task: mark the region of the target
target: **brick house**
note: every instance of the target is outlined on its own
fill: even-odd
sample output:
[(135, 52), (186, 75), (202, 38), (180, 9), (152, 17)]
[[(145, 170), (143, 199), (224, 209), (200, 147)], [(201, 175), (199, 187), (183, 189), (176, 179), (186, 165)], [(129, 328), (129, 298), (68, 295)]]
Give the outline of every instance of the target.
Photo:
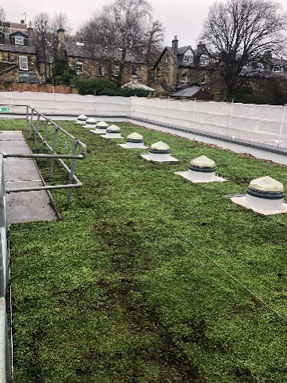
[[(67, 58), (70, 68), (75, 71), (76, 74), (91, 78), (108, 78), (112, 80), (117, 80), (119, 75), (119, 60), (121, 52), (118, 48), (113, 49), (109, 47), (104, 50), (100, 46), (92, 51), (91, 51), (86, 43), (77, 41), (73, 38), (65, 38), (65, 33), (64, 29), (58, 29), (58, 50), (61, 56)], [(122, 84), (125, 84), (131, 81), (136, 80), (147, 85), (148, 73), (147, 65), (144, 59), (138, 57), (130, 52), (128, 52), (122, 78)]]
[[(31, 28), (27, 28), (26, 24), (3, 23), (0, 33), (0, 81), (6, 82), (33, 83), (39, 83), (39, 77), (37, 71), (37, 66), (36, 51), (31, 34)], [(17, 29), (17, 25), (22, 27)]]
[(207, 91), (215, 100), (222, 98), (223, 89), (223, 85), (218, 73), (215, 65), (208, 56), (208, 52), (205, 44), (201, 43), (198, 44), (197, 49), (194, 49), (190, 46), (179, 47), (177, 36), (175, 36), (171, 47), (166, 46), (157, 61), (154, 67), (154, 82), (153, 86), (157, 91), (162, 92), (166, 91), (171, 92), (196, 84)]

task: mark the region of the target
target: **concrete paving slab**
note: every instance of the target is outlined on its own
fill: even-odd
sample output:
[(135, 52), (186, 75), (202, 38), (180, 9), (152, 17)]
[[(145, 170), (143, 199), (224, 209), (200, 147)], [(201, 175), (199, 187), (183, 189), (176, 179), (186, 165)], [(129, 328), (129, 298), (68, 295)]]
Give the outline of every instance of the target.
[[(6, 195), (8, 223), (20, 223), (36, 221), (50, 221), (58, 219), (56, 213), (52, 205), (51, 200), (47, 191), (31, 191), (25, 192), (10, 193)], [(6, 190), (16, 188), (45, 186), (35, 161), (31, 159), (6, 158), (4, 164)], [(4, 152), (10, 154), (31, 154), (31, 151), (21, 132), (0, 132), (0, 152)]]
[[(4, 160), (5, 172), (5, 181), (22, 181), (33, 180), (31, 181), (37, 180), (41, 180), (38, 170), (35, 164), (34, 160), (30, 159), (9, 158)], [(16, 172), (15, 169), (21, 169), (21, 171)]]

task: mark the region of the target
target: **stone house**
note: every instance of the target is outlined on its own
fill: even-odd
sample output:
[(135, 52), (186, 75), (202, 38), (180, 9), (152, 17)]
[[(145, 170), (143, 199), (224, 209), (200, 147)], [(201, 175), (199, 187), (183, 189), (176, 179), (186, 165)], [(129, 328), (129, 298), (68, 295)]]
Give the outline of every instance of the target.
[(223, 92), (223, 85), (218, 73), (214, 62), (209, 57), (206, 45), (200, 42), (197, 47), (197, 49), (194, 49), (190, 46), (179, 47), (177, 36), (175, 36), (171, 47), (166, 46), (159, 57), (154, 67), (154, 82), (153, 87), (159, 92), (173, 92), (177, 90), (182, 89), (191, 85), (196, 84), (207, 91), (212, 95), (215, 100), (221, 99)]
[[(119, 60), (121, 52), (117, 47), (113, 49), (109, 47), (103, 50), (102, 47), (95, 47), (92, 51), (90, 48), (85, 42), (75, 40), (74, 38), (65, 38), (65, 30), (60, 28), (58, 31), (58, 51), (61, 56), (67, 58), (69, 66), (76, 74), (91, 78), (108, 78), (115, 81), (118, 79), (120, 67), (120, 62)], [(134, 80), (142, 83), (147, 84), (148, 74), (147, 64), (144, 59), (128, 52), (122, 78), (122, 85)]]
[[(6, 26), (1, 27), (0, 36), (0, 81), (5, 82), (34, 83), (39, 83), (39, 77), (37, 72), (36, 51), (31, 34), (31, 29), (26, 27), (26, 30), (21, 23), (22, 28), (16, 28), (17, 24), (4, 23)], [(12, 28), (7, 26), (9, 25), (15, 26)]]

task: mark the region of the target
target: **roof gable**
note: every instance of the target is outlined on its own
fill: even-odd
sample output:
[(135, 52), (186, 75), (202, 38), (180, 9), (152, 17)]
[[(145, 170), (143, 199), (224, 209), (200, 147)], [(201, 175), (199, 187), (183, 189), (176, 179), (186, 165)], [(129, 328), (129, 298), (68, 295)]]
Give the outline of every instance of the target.
[(28, 38), (28, 35), (25, 34), (19, 31), (17, 31), (15, 32), (10, 34), (10, 37), (20, 35), (26, 38)]

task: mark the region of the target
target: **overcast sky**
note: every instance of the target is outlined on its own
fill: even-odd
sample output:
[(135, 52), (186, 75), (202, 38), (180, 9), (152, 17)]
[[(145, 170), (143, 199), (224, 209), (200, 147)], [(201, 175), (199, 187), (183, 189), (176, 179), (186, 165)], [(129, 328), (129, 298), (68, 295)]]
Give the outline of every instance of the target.
[[(178, 36), (180, 45), (190, 45), (195, 46), (199, 37), (203, 22), (207, 15), (209, 7), (215, 0), (151, 0), (154, 17), (162, 21), (165, 27), (166, 33), (165, 45), (169, 45), (174, 35)], [(90, 18), (93, 13), (109, 2), (102, 0), (48, 0), (44, 2), (40, 0), (2, 0), (1, 5), (5, 11), (7, 20), (16, 22), (25, 17), (21, 14), (25, 13), (27, 22), (34, 19), (35, 15), (41, 12), (47, 12), (52, 16), (56, 13), (63, 12), (68, 16), (69, 24), (72, 28), (74, 32), (86, 21)], [(279, 0), (284, 10), (287, 11), (287, 0)]]

